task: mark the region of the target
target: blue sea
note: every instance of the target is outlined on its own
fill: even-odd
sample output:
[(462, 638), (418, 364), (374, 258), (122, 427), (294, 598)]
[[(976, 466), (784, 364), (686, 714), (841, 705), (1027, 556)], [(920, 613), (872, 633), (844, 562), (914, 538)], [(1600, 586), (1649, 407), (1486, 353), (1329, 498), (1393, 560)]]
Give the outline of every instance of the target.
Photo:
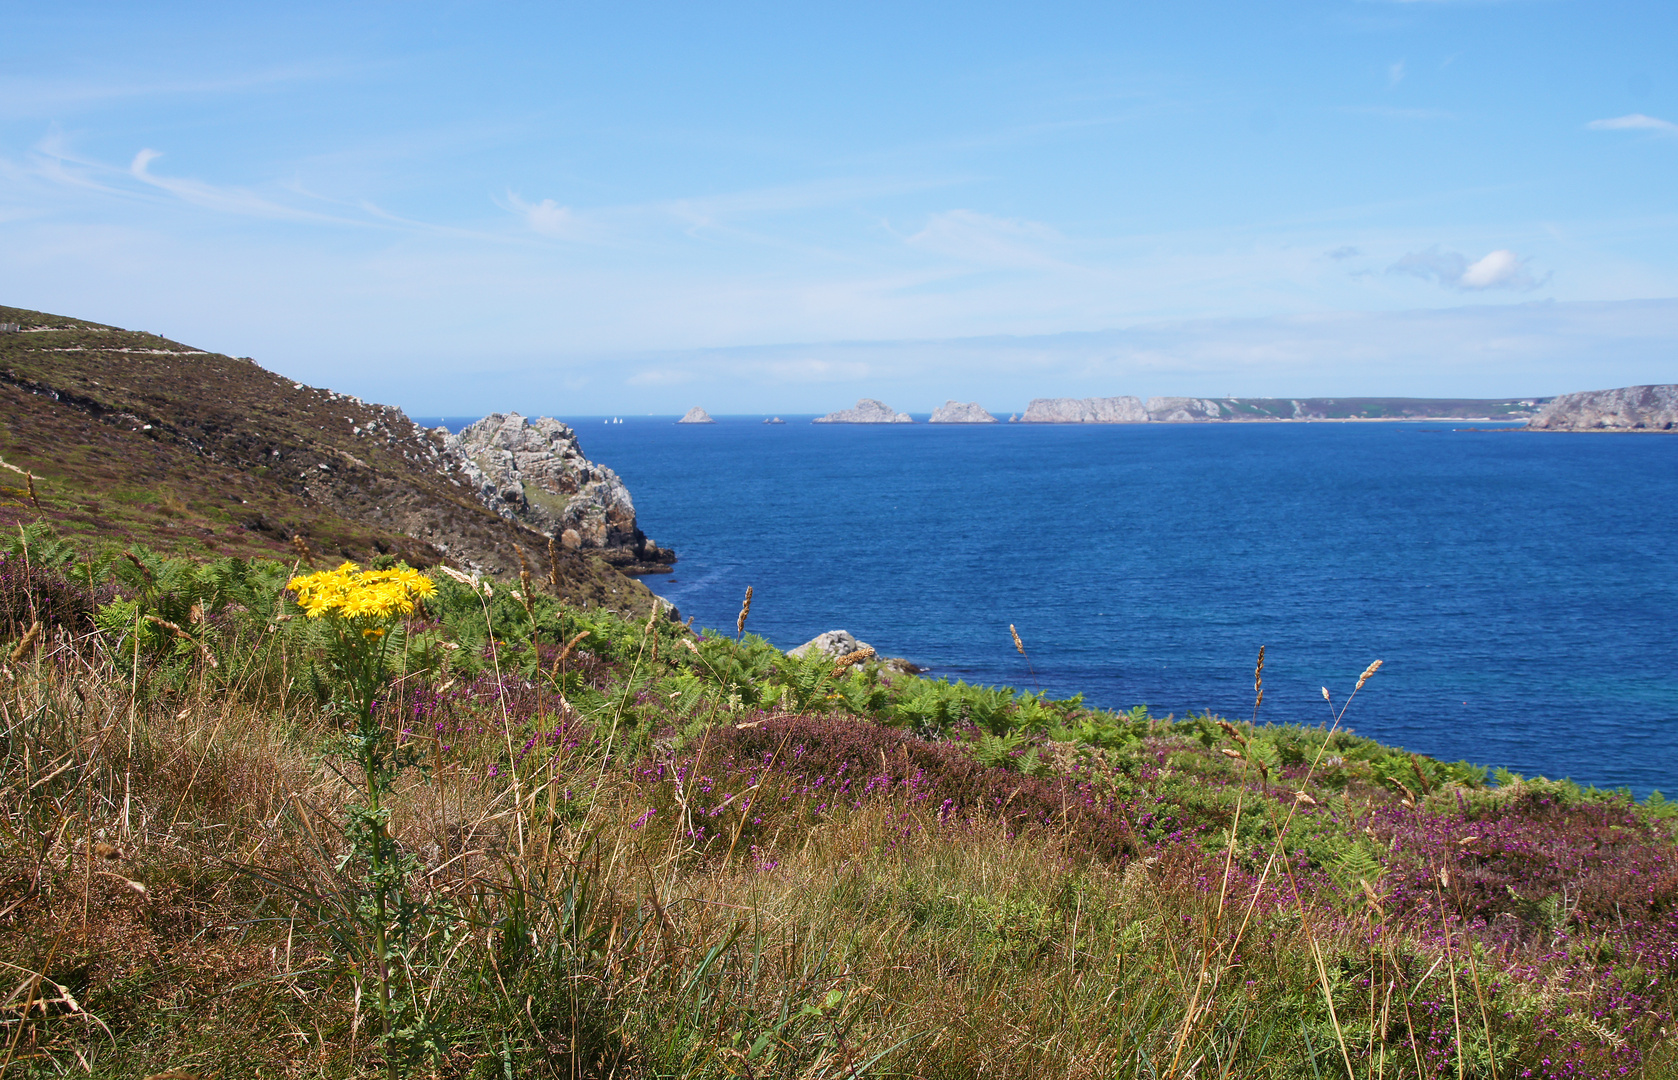
[[(1251, 717), (1253, 660), (1266, 647), (1262, 720), (1319, 724), (1330, 718), (1320, 687), (1342, 702), (1370, 660), (1385, 661), (1345, 716), (1359, 733), (1418, 752), (1609, 788), (1678, 789), (1678, 436), (1526, 433), (1469, 422), (1058, 426), (818, 426), (789, 415), (785, 426), (723, 416), (715, 426), (676, 426), (671, 418), (573, 418), (586, 455), (615, 469), (630, 487), (644, 531), (680, 554), (674, 575), (643, 579), (701, 626), (732, 628), (747, 585), (755, 590), (748, 628), (784, 648), (836, 627), (953, 680), (1037, 689), (1115, 710), (1145, 703), (1157, 714), (1207, 710), (1233, 718)], [(1029, 657), (1015, 652), (1008, 624), (1016, 625)]]

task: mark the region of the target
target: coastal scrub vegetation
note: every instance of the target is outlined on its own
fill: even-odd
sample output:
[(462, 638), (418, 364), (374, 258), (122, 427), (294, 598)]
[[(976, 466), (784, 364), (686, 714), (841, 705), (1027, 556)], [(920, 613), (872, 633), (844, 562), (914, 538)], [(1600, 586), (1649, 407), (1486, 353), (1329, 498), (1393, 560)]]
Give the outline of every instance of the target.
[(1358, 738), (1343, 723), (1358, 693), (1379, 692), (1378, 663), (1328, 698), (1320, 726), (1264, 724), (1261, 657), (1251, 720), (1095, 710), (1078, 700), (894, 673), (868, 656), (791, 658), (744, 630), (696, 633), (658, 612), (648, 619), (561, 604), (528, 569), (515, 586), (444, 569), (169, 558), (138, 547), (85, 550), (33, 525), (0, 547), (0, 1072), (41, 1076), (832, 1077), (1658, 1077), (1678, 1069), (1672, 980), (1678, 961), (1678, 816), (1668, 802), (1434, 760)]

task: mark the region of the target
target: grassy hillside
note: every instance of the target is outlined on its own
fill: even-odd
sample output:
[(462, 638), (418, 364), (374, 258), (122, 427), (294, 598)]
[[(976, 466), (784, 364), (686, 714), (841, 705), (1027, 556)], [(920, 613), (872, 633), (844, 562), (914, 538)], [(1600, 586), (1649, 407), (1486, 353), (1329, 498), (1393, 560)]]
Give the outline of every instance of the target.
[(309, 618), (284, 588), (289, 565), (92, 555), (31, 526), (0, 557), (0, 793), (0, 1072), (24, 1075), (575, 1077), (1661, 1077), (1675, 1074), (1678, 852), (1669, 805), (1431, 760), (1352, 735), (1358, 696), (1381, 692), (1378, 665), (1333, 692), (1316, 729), (1090, 710), (1079, 701), (890, 674), (865, 657), (793, 659), (734, 627), (695, 638), (667, 621), (632, 622), (531, 589), (442, 574), (406, 615), (392, 583), (342, 595), (384, 598)]
[[(246, 360), (205, 352), (164, 338), (44, 313), (0, 306), (0, 323), (19, 323), (22, 332), (0, 334), (0, 460), (33, 475), (33, 494), (23, 472), (0, 469), (0, 528), (39, 516), (64, 535), (120, 544), (135, 542), (199, 556), (289, 556), (298, 536), (323, 560), (391, 555), (421, 567), (452, 559), (503, 575), (517, 573), (519, 546), (549, 570), (546, 539), (488, 511), (465, 488), (436, 472), (437, 436), (410, 423), (398, 410), (293, 382)], [(572, 600), (644, 613), (654, 601), (647, 588), (595, 558), (564, 551), (555, 554), (564, 594)]]

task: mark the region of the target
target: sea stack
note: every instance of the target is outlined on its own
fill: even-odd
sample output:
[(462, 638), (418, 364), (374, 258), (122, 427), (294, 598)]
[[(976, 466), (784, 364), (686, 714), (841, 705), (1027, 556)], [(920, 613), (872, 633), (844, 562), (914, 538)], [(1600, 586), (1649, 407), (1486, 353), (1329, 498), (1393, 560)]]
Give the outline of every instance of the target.
[(716, 423), (703, 408), (695, 406), (688, 411), (677, 423), (682, 424), (711, 424)]
[(934, 411), (928, 423), (945, 424), (998, 423), (997, 419), (976, 402), (962, 403), (950, 400)]
[(811, 422), (819, 424), (830, 423), (860, 424), (914, 423), (909, 414), (896, 412), (890, 407), (877, 399), (859, 399), (856, 408), (830, 413)]

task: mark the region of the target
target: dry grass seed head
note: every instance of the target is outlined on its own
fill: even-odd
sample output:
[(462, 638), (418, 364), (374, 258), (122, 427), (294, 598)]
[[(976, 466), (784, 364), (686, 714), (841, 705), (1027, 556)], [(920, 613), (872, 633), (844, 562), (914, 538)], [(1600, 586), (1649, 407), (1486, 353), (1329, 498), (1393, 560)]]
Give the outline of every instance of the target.
[(831, 672), (831, 678), (837, 678), (846, 670), (854, 664), (863, 662), (874, 657), (876, 653), (872, 647), (865, 647), (843, 655), (836, 660)]
[(1025, 650), (1021, 639), (1013, 623), (1009, 625), (1009, 630), (1014, 644), (1018, 652), (1023, 656), (1025, 655)]
[(42, 623), (37, 618), (32, 624), (24, 636), (10, 654), (9, 660), (11, 664), (18, 664), (32, 651), (42, 634)]
[(753, 593), (753, 588), (749, 585), (745, 592), (742, 606), (737, 621), (737, 633), (742, 633), (751, 608)]

